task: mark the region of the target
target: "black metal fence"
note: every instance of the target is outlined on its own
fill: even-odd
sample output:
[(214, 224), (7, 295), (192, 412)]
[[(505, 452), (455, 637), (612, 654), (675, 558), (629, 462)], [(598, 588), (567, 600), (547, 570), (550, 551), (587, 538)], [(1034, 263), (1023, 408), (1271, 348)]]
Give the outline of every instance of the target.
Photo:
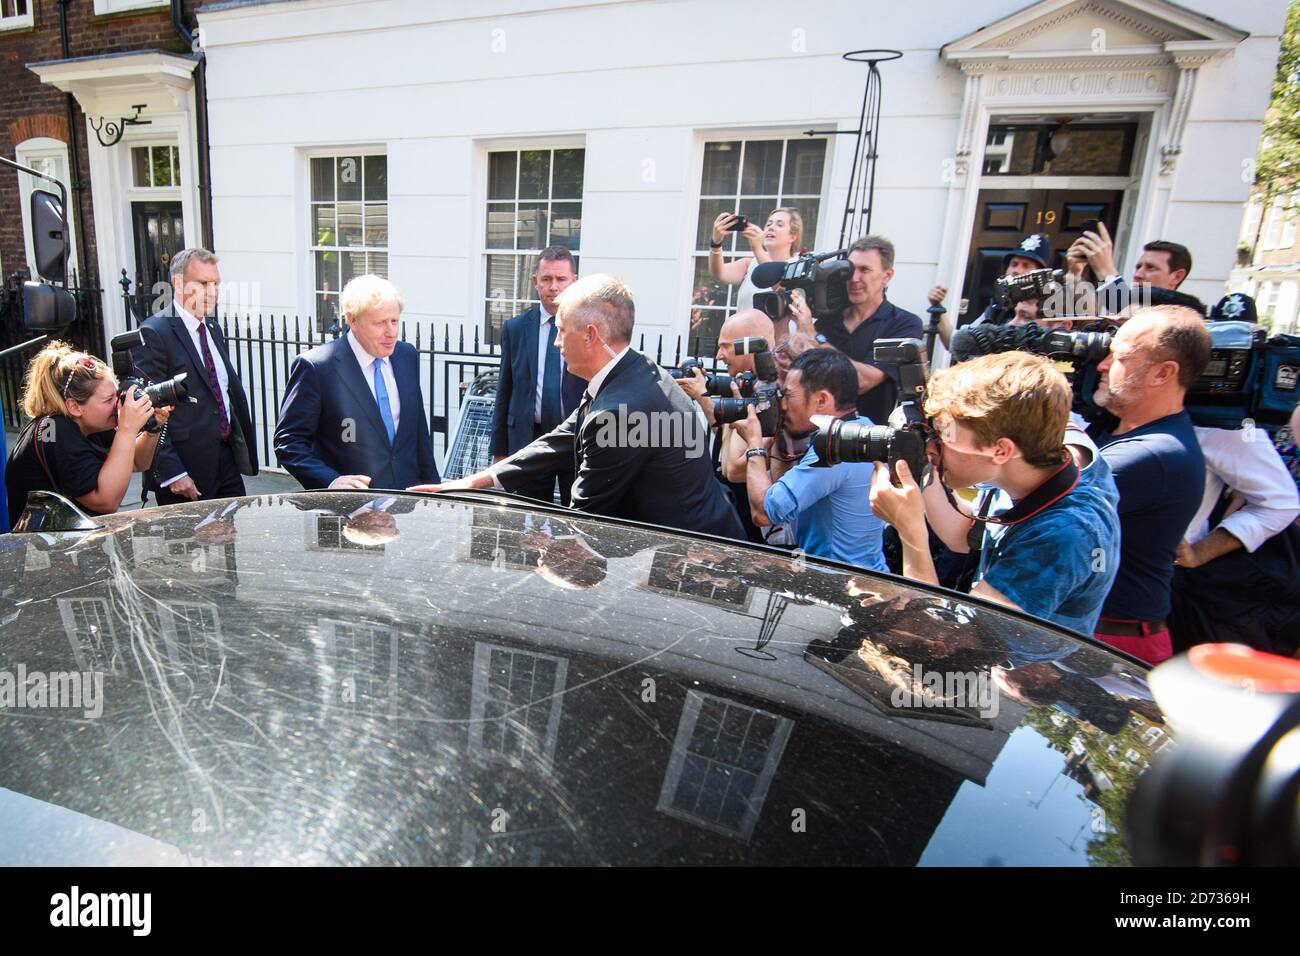
[[(236, 372), (247, 391), (260, 460), (264, 467), (278, 467), (273, 452), (273, 436), (278, 412), (293, 359), (303, 352), (336, 338), (344, 331), (337, 323), (323, 332), (318, 331), (315, 318), (283, 315), (223, 315), (218, 319)], [(422, 390), (437, 457), (442, 461), (451, 445), (464, 393), (480, 374), (499, 368), (500, 348), (495, 336), (482, 340), (476, 326), (467, 341), (464, 324), (449, 324), (436, 328), (432, 323), (403, 321), (399, 338), (415, 346), (421, 361)], [(62, 337), (78, 347), (107, 359), (102, 290), (74, 289), (78, 303), (78, 321)], [(36, 348), (0, 361), (0, 395), (6, 427), (16, 428), (23, 422), (19, 407), (23, 372)], [(665, 367), (677, 367), (684, 357), (698, 354), (701, 339), (659, 335), (649, 340), (642, 334), (633, 345)], [(127, 329), (133, 328), (158, 309), (159, 301), (153, 290), (133, 290), (123, 271), (119, 300)], [(21, 320), (12, 313), (0, 326), (6, 336), (21, 328)], [(711, 355), (705, 355), (706, 369), (715, 366)], [(22, 339), (21, 331), (11, 337)]]

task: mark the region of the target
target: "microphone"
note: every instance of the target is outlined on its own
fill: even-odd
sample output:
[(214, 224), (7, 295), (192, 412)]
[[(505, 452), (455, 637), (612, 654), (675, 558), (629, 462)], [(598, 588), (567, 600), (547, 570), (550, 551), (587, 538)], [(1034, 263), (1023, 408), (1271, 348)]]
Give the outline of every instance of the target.
[(751, 275), (751, 282), (756, 288), (767, 289), (781, 281), (789, 263), (778, 261), (773, 261), (757, 265)]

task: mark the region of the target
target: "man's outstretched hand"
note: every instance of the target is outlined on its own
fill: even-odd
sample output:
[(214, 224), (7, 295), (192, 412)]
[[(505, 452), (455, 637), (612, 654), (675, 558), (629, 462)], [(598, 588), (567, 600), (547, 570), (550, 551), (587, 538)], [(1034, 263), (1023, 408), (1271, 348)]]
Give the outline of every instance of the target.
[(493, 483), (491, 478), (485, 471), (460, 479), (433, 484), (426, 484), (411, 486), (406, 489), (408, 492), (433, 493), (448, 491), (473, 490), (492, 487)]

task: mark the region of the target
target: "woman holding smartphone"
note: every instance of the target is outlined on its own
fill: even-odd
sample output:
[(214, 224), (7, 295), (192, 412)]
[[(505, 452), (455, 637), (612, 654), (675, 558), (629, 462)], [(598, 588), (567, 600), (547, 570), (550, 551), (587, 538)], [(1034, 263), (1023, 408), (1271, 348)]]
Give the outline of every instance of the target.
[(92, 515), (113, 513), (120, 507), (133, 471), (142, 471), (151, 465), (160, 435), (143, 431), (152, 414), (162, 425), (169, 417), (171, 408), (154, 409), (148, 397), (131, 393), (119, 399), (117, 381), (104, 361), (57, 341), (43, 348), (31, 361), (24, 381), (23, 408), (31, 420), (18, 436), (10, 453), (4, 474), (11, 525), (22, 515), (29, 491), (42, 490), (58, 492)]
[(770, 261), (790, 261), (798, 252), (802, 243), (803, 223), (799, 211), (793, 207), (779, 207), (770, 214), (763, 229), (749, 221), (739, 233), (749, 242), (753, 255), (724, 262), (722, 249), (727, 233), (735, 230), (740, 217), (733, 213), (722, 213), (715, 219), (709, 257), (709, 272), (715, 280), (731, 285), (739, 285), (736, 303), (737, 310), (753, 309), (753, 296), (756, 289), (751, 280), (753, 270), (758, 264)]

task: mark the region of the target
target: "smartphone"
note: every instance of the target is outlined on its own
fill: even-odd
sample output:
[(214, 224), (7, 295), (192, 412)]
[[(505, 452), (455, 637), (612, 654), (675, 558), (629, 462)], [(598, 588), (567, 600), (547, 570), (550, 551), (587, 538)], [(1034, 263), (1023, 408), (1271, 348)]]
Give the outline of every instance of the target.
[[(1091, 232), (1100, 236), (1100, 220), (1093, 218), (1084, 221), (1081, 225), (1080, 230), (1080, 234)], [(1080, 281), (1094, 285), (1097, 281), (1094, 271), (1090, 265), (1085, 265), (1079, 276)]]
[(749, 224), (747, 218), (738, 214), (733, 224), (729, 226), (727, 231), (731, 231), (742, 232)]

